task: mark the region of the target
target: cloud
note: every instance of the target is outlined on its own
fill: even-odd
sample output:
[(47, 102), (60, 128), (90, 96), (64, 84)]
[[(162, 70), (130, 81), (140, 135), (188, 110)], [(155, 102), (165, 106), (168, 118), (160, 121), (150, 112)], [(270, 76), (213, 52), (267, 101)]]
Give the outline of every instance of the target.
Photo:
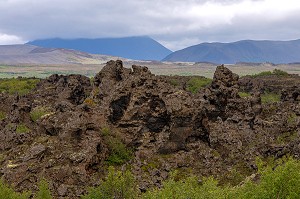
[(21, 38), (14, 35), (1, 34), (0, 32), (0, 45), (16, 44), (20, 44), (24, 43), (24, 39), (23, 41)]
[(2, 0), (0, 7), (0, 33), (8, 35), (13, 35), (24, 40), (31, 40), (41, 38), (57, 37), (70, 38), (86, 37), (90, 38), (105, 37), (116, 37), (140, 35), (148, 35), (161, 42), (173, 50), (175, 50), (202, 42), (218, 41), (223, 42), (235, 41), (242, 39), (269, 39), (286, 40), (300, 38), (300, 25), (298, 22), (300, 18), (300, 2), (296, 0), (187, 0), (154, 0), (150, 1), (146, 0), (53, 0)]

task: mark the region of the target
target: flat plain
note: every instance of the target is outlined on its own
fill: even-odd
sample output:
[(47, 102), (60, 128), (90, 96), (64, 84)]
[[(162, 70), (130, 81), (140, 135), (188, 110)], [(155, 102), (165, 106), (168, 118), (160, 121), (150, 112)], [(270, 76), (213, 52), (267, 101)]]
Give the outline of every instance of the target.
[[(72, 64), (49, 65), (32, 64), (28, 65), (24, 64), (16, 65), (0, 65), (0, 78), (9, 78), (21, 76), (24, 77), (33, 77), (44, 78), (49, 76), (52, 74), (62, 74), (66, 75), (71, 74), (81, 74), (90, 77), (94, 76), (98, 72), (102, 69), (105, 64), (105, 62), (97, 64)], [(212, 79), (215, 69), (218, 64), (206, 63), (182, 62), (170, 62), (136, 61), (124, 60), (124, 66), (129, 68), (133, 65), (139, 65), (148, 67), (153, 74), (158, 75), (171, 75), (188, 76), (195, 75), (207, 77)], [(240, 76), (255, 74), (259, 73), (263, 71), (273, 71), (274, 69), (278, 69), (283, 70), (291, 74), (300, 74), (300, 63), (288, 64), (282, 64), (260, 63), (240, 63), (236, 64), (225, 65), (232, 71)]]

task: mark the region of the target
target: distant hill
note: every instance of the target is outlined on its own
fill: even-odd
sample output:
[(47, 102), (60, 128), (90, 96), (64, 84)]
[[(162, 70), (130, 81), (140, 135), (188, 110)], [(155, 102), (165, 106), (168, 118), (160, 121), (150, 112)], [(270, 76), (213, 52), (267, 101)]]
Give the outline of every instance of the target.
[(0, 64), (12, 65), (29, 64), (47, 64), (51, 65), (60, 64), (98, 64), (103, 63), (111, 59), (116, 59), (115, 57), (100, 55), (94, 55), (78, 51), (66, 49), (50, 48), (46, 48), (30, 45), (25, 44), (21, 45), (0, 45)]
[(61, 48), (72, 49), (94, 54), (101, 54), (105, 55), (118, 56), (131, 59), (140, 60), (160, 60), (168, 55), (173, 52), (163, 46), (159, 43), (151, 38), (146, 36), (144, 37), (135, 37), (113, 38), (87, 39), (62, 39), (58, 38), (50, 39), (37, 40), (29, 42), (27, 44), (50, 48)]
[(283, 63), (300, 62), (300, 40), (286, 41), (264, 41), (244, 40), (240, 41), (231, 43), (204, 43), (186, 48), (178, 51), (174, 52), (162, 60), (165, 61), (171, 61), (194, 62), (209, 62), (218, 63), (231, 64), (239, 62), (256, 62), (254, 63), (270, 62), (278, 64), (279, 63)]

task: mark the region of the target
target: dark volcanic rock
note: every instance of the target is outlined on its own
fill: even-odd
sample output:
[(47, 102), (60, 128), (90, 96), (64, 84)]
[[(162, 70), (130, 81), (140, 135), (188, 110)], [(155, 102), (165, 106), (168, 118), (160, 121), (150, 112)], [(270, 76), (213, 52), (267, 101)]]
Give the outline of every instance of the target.
[[(200, 176), (213, 175), (222, 180), (235, 168), (243, 177), (256, 172), (255, 158), (258, 156), (279, 158), (287, 154), (300, 157), (300, 141), (299, 137), (300, 117), (299, 90), (297, 86), (291, 87), (285, 85), (281, 95), (282, 102), (262, 104), (260, 94), (263, 89), (278, 91), (274, 80), (240, 78), (224, 66), (217, 67), (212, 83), (195, 94), (186, 91), (184, 86), (176, 87), (169, 82), (167, 77), (154, 76), (146, 67), (133, 65), (131, 69), (124, 68), (121, 61), (110, 61), (95, 77), (92, 83), (89, 78), (78, 75), (53, 75), (39, 83), (36, 89), (26, 96), (10, 96), (6, 94), (0, 94), (1, 101), (0, 110), (7, 113), (7, 117), (0, 121), (1, 176), (17, 190), (37, 189), (36, 185), (41, 178), (46, 178), (55, 197), (77, 198), (86, 191), (88, 186), (94, 186), (107, 174), (108, 158), (113, 151), (111, 142), (117, 140), (133, 152), (133, 158), (124, 164), (129, 164), (139, 184), (140, 189), (144, 191), (153, 186), (161, 186), (162, 181), (166, 179), (170, 171), (176, 169), (183, 173), (189, 171)], [(42, 106), (48, 112), (36, 121), (31, 120), (30, 112)], [(24, 133), (17, 133), (16, 128), (21, 124), (25, 124), (30, 131)], [(252, 96), (241, 98), (238, 94), (239, 90), (252, 91)], [(298, 81), (296, 77), (289, 77), (287, 81)], [(187, 81), (182, 78), (182, 85)], [(280, 78), (281, 84), (285, 80)]]

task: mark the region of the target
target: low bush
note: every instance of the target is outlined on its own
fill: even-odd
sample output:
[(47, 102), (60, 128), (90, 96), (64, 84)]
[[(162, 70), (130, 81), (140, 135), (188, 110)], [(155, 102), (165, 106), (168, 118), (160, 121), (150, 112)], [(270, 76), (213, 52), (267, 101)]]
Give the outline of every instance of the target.
[(29, 199), (29, 198), (31, 194), (30, 192), (26, 192), (20, 193), (16, 192), (9, 186), (5, 184), (4, 183), (1, 179), (0, 181), (0, 198), (3, 199)]
[(37, 193), (35, 195), (34, 199), (52, 199), (51, 192), (49, 188), (49, 186), (46, 180), (44, 179), (42, 179), (39, 183), (38, 188), (39, 186), (39, 189)]
[(123, 172), (121, 171), (116, 171), (113, 167), (109, 167), (109, 170), (108, 175), (105, 180), (101, 182), (99, 186), (94, 188), (90, 188), (88, 194), (83, 196), (82, 195), (82, 199), (133, 199), (138, 198), (139, 191), (138, 190), (137, 184), (134, 179), (133, 175), (128, 171)]
[(28, 93), (34, 88), (35, 88), (37, 83), (41, 80), (33, 78), (32, 78), (13, 78), (9, 79), (0, 79), (0, 92), (6, 92), (10, 94), (14, 94), (18, 93), (20, 95), (24, 95)]
[(260, 77), (273, 75), (280, 76), (288, 76), (288, 73), (285, 71), (279, 69), (275, 69), (272, 71), (264, 71), (257, 74), (250, 75), (253, 77)]
[(125, 146), (120, 139), (113, 137), (109, 137), (108, 139), (108, 143), (110, 154), (106, 161), (110, 165), (121, 165), (132, 158), (132, 151)]
[(187, 83), (187, 90), (195, 94), (196, 93), (202, 88), (208, 85), (212, 82), (212, 80), (204, 77), (192, 77)]

